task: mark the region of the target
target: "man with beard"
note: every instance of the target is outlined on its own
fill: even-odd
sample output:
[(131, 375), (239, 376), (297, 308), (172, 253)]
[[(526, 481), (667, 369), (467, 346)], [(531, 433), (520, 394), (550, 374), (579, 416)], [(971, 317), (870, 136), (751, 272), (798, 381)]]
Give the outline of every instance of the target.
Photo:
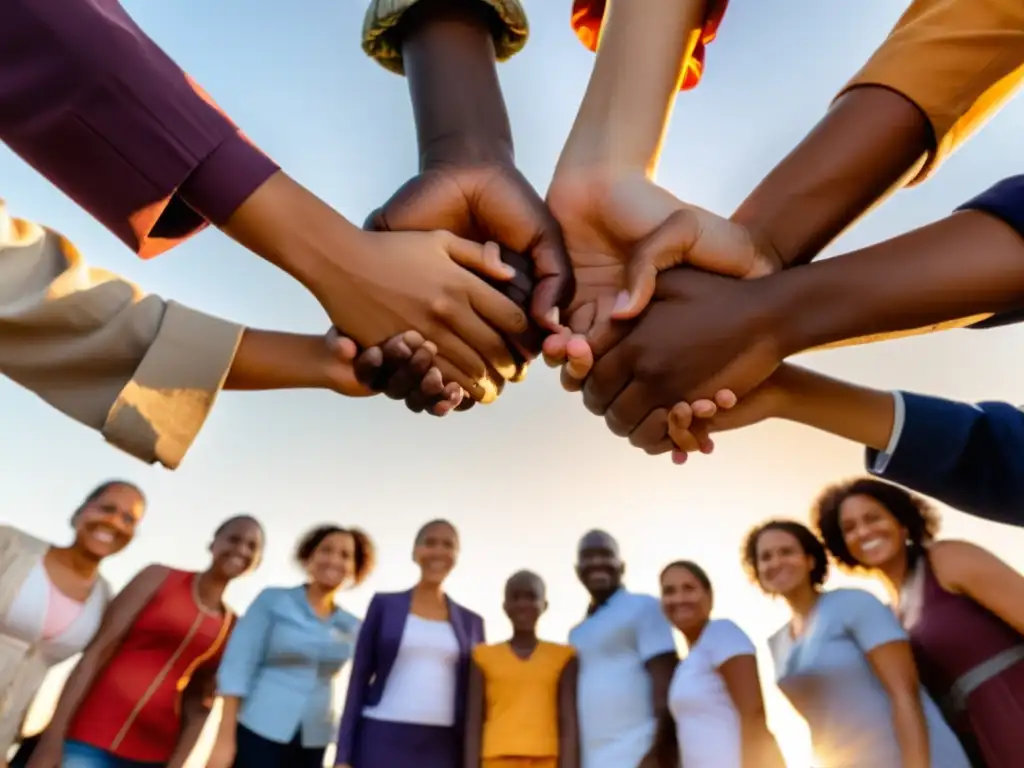
[(616, 540), (605, 531), (593, 530), (584, 535), (578, 544), (577, 575), (591, 597), (587, 617), (570, 632), (569, 641), (576, 648), (579, 661), (578, 708), (582, 768), (632, 768), (639, 765), (652, 744), (659, 716), (666, 709), (668, 688), (678, 659), (673, 633), (656, 598), (629, 592), (621, 585), (625, 569)]

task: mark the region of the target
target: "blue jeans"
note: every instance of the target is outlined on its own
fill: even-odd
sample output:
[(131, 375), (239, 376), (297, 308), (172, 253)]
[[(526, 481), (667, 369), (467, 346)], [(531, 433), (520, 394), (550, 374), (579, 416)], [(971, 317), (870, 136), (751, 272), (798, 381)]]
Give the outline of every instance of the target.
[(80, 742), (68, 740), (64, 742), (63, 759), (61, 768), (164, 768), (164, 764), (138, 761), (121, 757), (96, 747)]

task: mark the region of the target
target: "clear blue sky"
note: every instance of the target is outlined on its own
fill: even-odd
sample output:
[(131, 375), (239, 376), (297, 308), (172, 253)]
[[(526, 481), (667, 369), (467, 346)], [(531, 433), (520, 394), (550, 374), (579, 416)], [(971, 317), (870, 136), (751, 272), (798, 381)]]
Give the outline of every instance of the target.
[[(542, 630), (557, 640), (582, 616), (586, 599), (572, 572), (575, 539), (588, 527), (603, 526), (622, 540), (633, 589), (654, 593), (661, 564), (689, 556), (705, 564), (716, 584), (718, 614), (736, 619), (759, 644), (782, 622), (785, 612), (746, 583), (738, 565), (740, 539), (749, 526), (770, 515), (803, 516), (820, 486), (862, 469), (859, 449), (799, 427), (772, 423), (720, 439), (717, 454), (679, 468), (636, 452), (557, 387), (555, 375), (540, 365), (496, 405), (440, 421), (413, 417), (392, 402), (349, 401), (324, 393), (229, 394), (223, 397), (181, 470), (174, 473), (137, 464), (8, 382), (0, 382), (0, 485), (4, 490), (4, 518), (62, 542), (70, 512), (89, 488), (111, 475), (137, 480), (151, 496), (151, 512), (135, 544), (106, 569), (119, 585), (149, 561), (201, 568), (209, 534), (221, 518), (245, 510), (265, 521), (271, 541), (263, 569), (233, 589), (232, 600), (241, 608), (263, 585), (296, 583), (302, 576), (290, 561), (291, 546), (304, 528), (325, 520), (362, 525), (383, 549), (380, 570), (363, 589), (345, 596), (346, 606), (361, 613), (373, 591), (406, 587), (416, 578), (410, 555), (412, 532), (427, 517), (448, 516), (463, 529), (464, 557), (450, 584), (452, 595), (485, 615), (493, 639), (508, 629), (500, 613), (500, 585), (518, 567), (532, 567), (549, 579), (551, 608)], [(404, 81), (365, 59), (358, 46), (364, 4), (357, 0), (306, 0), (298, 4), (235, 0), (128, 2), (134, 16), (282, 167), (357, 222), (415, 171), (416, 147)], [(730, 210), (817, 120), (836, 91), (880, 42), (904, 6), (891, 0), (827, 3), (810, 0), (734, 3), (709, 54), (706, 81), (679, 101), (659, 180), (682, 198), (724, 213)], [(154, 261), (141, 262), (18, 159), (0, 147), (0, 190), (14, 215), (34, 219), (67, 234), (90, 262), (129, 276), (150, 291), (256, 326), (320, 332), (328, 322), (313, 298), (213, 229)], [(1019, 400), (1023, 331), (961, 332), (809, 356), (812, 366), (871, 385), (931, 392), (957, 398)], [(534, 33), (525, 51), (500, 69), (522, 169), (543, 192), (584, 89), (592, 59), (568, 30), (568, 0), (526, 0)], [(836, 252), (867, 244), (933, 220), (996, 180), (1023, 169), (1024, 102), (1011, 105), (924, 186), (898, 195), (842, 241)], [(1020, 567), (1024, 533), (948, 513), (946, 532), (981, 542)], [(807, 765), (806, 737), (781, 699), (770, 690), (770, 715), (796, 765)]]

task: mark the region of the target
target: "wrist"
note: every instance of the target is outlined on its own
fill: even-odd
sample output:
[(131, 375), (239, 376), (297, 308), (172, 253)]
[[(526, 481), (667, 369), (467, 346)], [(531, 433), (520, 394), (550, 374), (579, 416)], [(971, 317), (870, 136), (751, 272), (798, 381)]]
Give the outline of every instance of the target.
[[(257, 391), (281, 389), (329, 389), (334, 385), (329, 373), (332, 357), (323, 337), (288, 333), (246, 329), (243, 335), (224, 386), (225, 390), (246, 391)], [(233, 743), (234, 733), (228, 735), (218, 734), (218, 742)]]
[(494, 38), (495, 12), (480, 0), (454, 0), (448, 3), (422, 0), (408, 11), (399, 30), (399, 39), (415, 120), (422, 169), (447, 164), (468, 165), (514, 162), (514, 149), (511, 128), (497, 72)]

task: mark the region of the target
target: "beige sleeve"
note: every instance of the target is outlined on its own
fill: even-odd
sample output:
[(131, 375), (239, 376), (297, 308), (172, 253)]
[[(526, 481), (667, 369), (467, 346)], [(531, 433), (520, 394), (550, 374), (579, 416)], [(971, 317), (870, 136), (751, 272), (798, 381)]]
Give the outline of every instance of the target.
[(936, 149), (915, 181), (925, 179), (941, 161), (972, 135), (1014, 95), (1024, 81), (1024, 3), (1019, 0), (914, 0), (881, 46), (843, 91), (862, 86), (882, 86), (898, 92), (916, 104), (928, 117), (934, 130)]
[(74, 419), (102, 433), (107, 441), (142, 460), (176, 469), (199, 432), (229, 372), (242, 332), (242, 327), (145, 293), (133, 284), (109, 272), (86, 265), (73, 245), (56, 233), (26, 221), (9, 218), (0, 199), (0, 372)]
[[(392, 32), (403, 16), (418, 0), (372, 0), (363, 23), (362, 48), (368, 55), (387, 69), (398, 74), (403, 74), (403, 64), (400, 50), (395, 43)], [(528, 38), (528, 23), (526, 14), (520, 0), (479, 0), (495, 10), (501, 25), (496, 31), (495, 42), (498, 61), (509, 59), (522, 49)]]

